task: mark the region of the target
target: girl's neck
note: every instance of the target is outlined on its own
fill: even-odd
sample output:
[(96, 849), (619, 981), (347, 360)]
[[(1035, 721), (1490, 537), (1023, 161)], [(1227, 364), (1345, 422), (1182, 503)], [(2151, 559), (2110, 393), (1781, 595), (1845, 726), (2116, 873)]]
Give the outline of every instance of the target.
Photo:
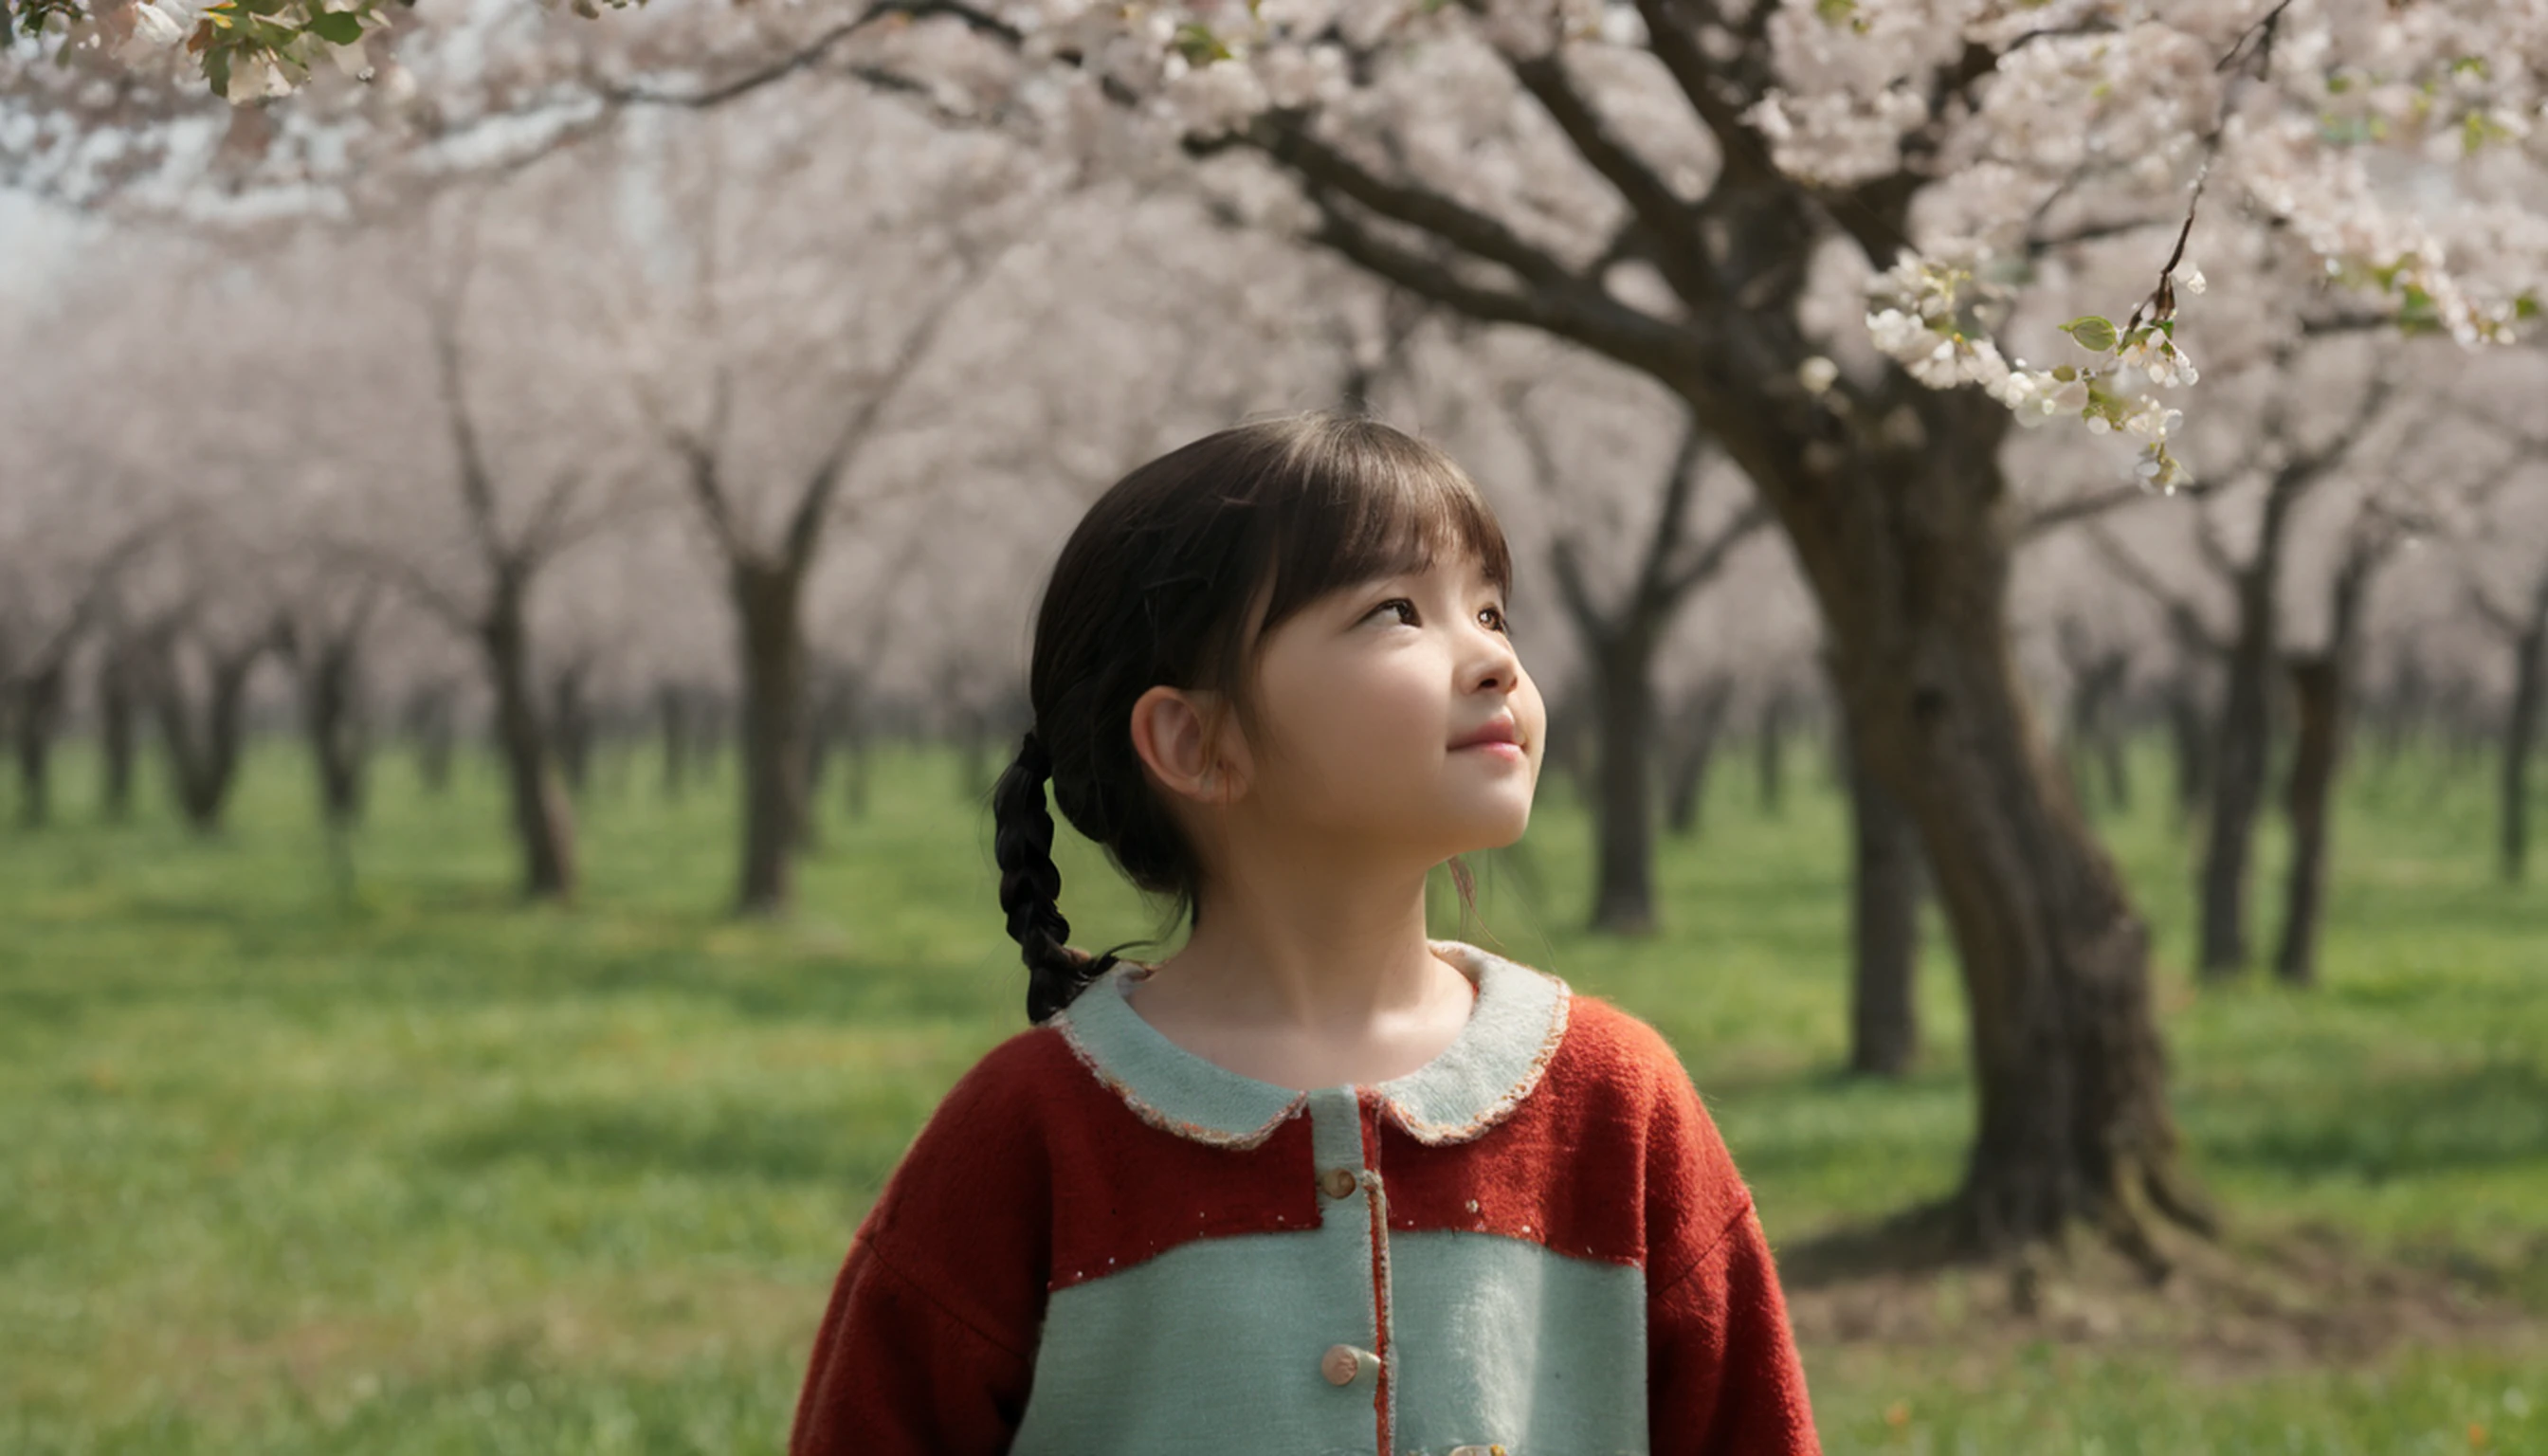
[(1194, 934), (1143, 987), (1144, 998), (1173, 1002), (1182, 1016), (1270, 1034), (1347, 1044), (1368, 1038), (1375, 1027), (1438, 1006), (1463, 977), (1428, 949), (1423, 871), (1388, 873), (1297, 861), (1272, 872), (1229, 877), (1211, 886)]

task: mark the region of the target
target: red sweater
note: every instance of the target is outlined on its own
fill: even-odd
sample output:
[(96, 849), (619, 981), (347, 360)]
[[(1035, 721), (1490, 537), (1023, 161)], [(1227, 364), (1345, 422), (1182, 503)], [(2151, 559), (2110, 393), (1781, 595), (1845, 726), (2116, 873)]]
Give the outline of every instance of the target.
[(1242, 1077), (1184, 1050), (1134, 1014), (1121, 989), (1147, 968), (1121, 964), (1054, 1020), (1009, 1038), (962, 1076), (924, 1126), (854, 1237), (817, 1337), (795, 1415), (791, 1456), (1182, 1450), (1243, 1432), (1249, 1449), (1460, 1452), (1814, 1453), (1819, 1449), (1774, 1269), (1747, 1188), (1672, 1047), (1641, 1019), (1551, 976), (1456, 942), (1433, 943), (1480, 987), (1467, 1029), (1432, 1064), (1385, 1084), (1298, 1091)]

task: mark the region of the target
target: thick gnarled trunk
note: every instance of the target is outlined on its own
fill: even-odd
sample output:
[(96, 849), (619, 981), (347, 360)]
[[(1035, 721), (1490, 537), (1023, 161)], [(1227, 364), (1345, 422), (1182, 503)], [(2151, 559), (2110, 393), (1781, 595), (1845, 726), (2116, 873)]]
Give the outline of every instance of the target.
[(1754, 433), (1751, 468), (1785, 524), (1823, 612), (1844, 708), (1866, 747), (1865, 765), (1915, 823), (1958, 954), (1970, 1022), (1979, 1124), (1955, 1213), (1963, 1238), (1985, 1251), (2056, 1236), (2075, 1220), (2105, 1228), (2154, 1266), (2163, 1260), (2147, 1236), (2147, 1209), (2208, 1228), (2199, 1200), (2182, 1180), (2150, 992), (2147, 934), (2111, 861), (2086, 827), (2027, 710), (2004, 623), (2010, 565), (1998, 448), (2009, 422), (2004, 409), (1978, 393), (1931, 394), (1898, 379), (1892, 388), (1899, 425), (1847, 451), (1803, 450), (1801, 439)]

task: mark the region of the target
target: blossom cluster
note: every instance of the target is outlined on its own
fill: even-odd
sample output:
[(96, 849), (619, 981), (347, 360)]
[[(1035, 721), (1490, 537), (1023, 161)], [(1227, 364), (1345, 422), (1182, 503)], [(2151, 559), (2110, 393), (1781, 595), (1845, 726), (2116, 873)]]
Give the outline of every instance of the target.
[[(1907, 252), (1871, 285), (1866, 323), (1874, 345), (1924, 385), (1942, 390), (1972, 382), (2012, 411), (2021, 426), (2035, 427), (2058, 416), (2076, 417), (2091, 434), (2123, 433), (2140, 443), (2134, 475), (2148, 487), (2171, 494), (2191, 479), (2191, 468), (2170, 449), (2170, 438), (2182, 419), (2182, 412), (2136, 387), (2141, 378), (2155, 386), (2192, 385), (2200, 375), (2174, 337), (2173, 318), (2131, 320), (2122, 328), (2102, 317), (2088, 316), (2062, 326), (2091, 359), (2044, 368), (2005, 354), (1980, 324), (1978, 314), (2003, 301), (1994, 286), (1978, 281), (1976, 267)], [(2199, 269), (2176, 274), (2176, 285), (2198, 294), (2206, 287)]]
[(322, 56), (345, 75), (368, 82), (375, 73), (364, 43), (367, 30), (380, 24), (379, 0), (284, 0), (254, 4), (236, 0), (134, 0), (118, 9), (100, 12), (97, 39), (130, 55), (180, 47), (199, 64), (213, 90), (235, 106), (294, 93)]

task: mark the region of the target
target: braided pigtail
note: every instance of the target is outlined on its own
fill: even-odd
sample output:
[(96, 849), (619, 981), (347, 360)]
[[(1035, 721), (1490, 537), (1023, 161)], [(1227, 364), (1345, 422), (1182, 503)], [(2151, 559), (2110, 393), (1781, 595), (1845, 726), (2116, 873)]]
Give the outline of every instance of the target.
[(1060, 874), (1050, 855), (1054, 826), (1046, 805), (1045, 784), (1052, 773), (1049, 758), (1037, 733), (1027, 732), (1015, 762), (999, 776), (992, 795), (995, 859), (1001, 872), (999, 897), (1009, 935), (1020, 945), (1022, 957), (1031, 974), (1027, 1005), (1030, 1022), (1041, 1023), (1065, 1006), (1118, 959), (1112, 953), (1097, 957), (1066, 945), (1070, 927), (1057, 908)]

